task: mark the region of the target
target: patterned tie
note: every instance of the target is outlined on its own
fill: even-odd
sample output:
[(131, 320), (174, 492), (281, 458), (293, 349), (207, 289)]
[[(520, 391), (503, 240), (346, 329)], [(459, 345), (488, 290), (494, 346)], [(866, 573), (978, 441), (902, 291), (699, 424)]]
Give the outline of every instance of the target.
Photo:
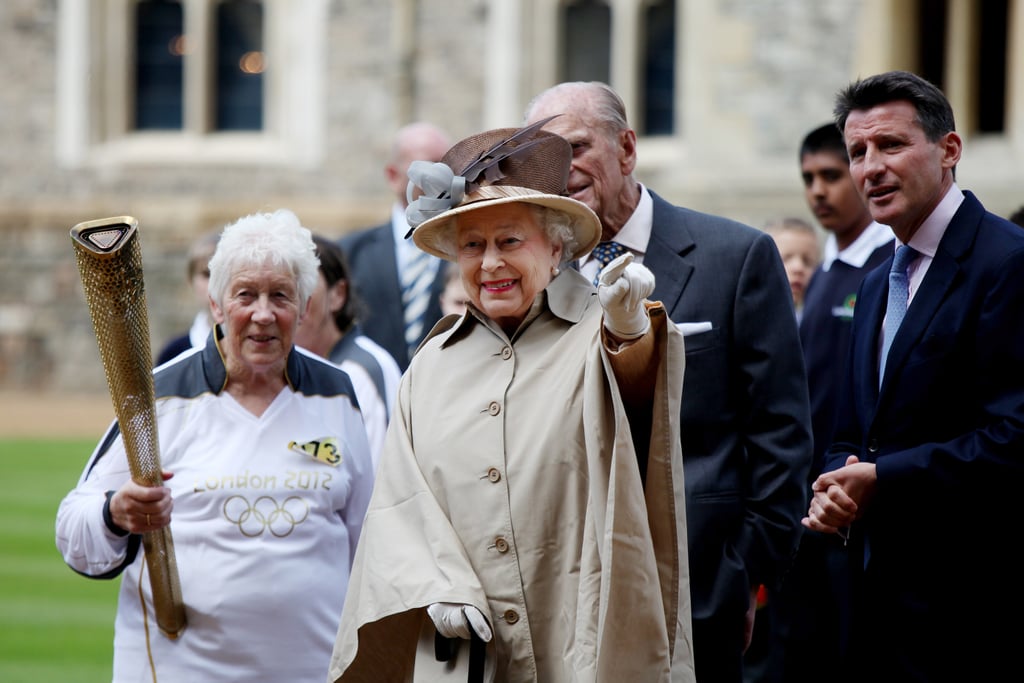
[(602, 270), (613, 260), (627, 251), (625, 247), (619, 243), (614, 241), (601, 242), (592, 250), (591, 254), (592, 258), (596, 259), (600, 264), (597, 272), (593, 279), (593, 283), (595, 287), (599, 284), (599, 280)]
[(423, 332), (425, 311), (428, 305), (431, 292), (433, 257), (429, 254), (416, 248), (402, 273), (402, 299), (404, 315), (404, 332), (410, 355), (414, 352)]
[(902, 245), (897, 249), (889, 275), (889, 285), (888, 300), (883, 331), (883, 343), (880, 360), (879, 379), (880, 387), (885, 370), (886, 360), (894, 338), (906, 314), (909, 290), (909, 283), (907, 271), (909, 264), (920, 254), (912, 248), (906, 245)]

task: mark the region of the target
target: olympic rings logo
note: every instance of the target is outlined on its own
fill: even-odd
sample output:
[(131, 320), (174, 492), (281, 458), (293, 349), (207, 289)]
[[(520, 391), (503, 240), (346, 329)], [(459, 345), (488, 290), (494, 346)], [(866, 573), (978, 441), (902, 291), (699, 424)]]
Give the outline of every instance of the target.
[(309, 504), (297, 496), (291, 496), (279, 504), (276, 499), (270, 496), (261, 496), (251, 504), (245, 496), (233, 495), (225, 501), (223, 508), (224, 517), (230, 522), (237, 525), (241, 533), (247, 537), (257, 537), (268, 531), (274, 536), (279, 538), (289, 536), (297, 525), (305, 521), (309, 514)]

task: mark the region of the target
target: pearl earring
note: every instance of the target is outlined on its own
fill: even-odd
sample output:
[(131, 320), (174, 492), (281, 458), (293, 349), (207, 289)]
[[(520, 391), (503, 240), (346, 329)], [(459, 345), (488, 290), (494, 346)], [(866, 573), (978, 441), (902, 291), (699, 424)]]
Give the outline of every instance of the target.
[(560, 271), (558, 267), (556, 266), (552, 266), (551, 271), (552, 277), (556, 277), (559, 275)]

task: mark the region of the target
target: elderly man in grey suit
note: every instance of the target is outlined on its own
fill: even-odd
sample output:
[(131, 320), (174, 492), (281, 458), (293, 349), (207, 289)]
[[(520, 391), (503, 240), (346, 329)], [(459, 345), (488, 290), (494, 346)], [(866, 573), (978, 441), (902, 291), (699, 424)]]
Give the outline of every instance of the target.
[(449, 135), (437, 126), (426, 122), (415, 122), (402, 127), (395, 135), (390, 156), (384, 170), (388, 184), (395, 196), (391, 219), (386, 223), (343, 236), (340, 241), (349, 263), (356, 294), (367, 310), (360, 318), (361, 331), (388, 351), (404, 372), (415, 349), (441, 316), (440, 295), (445, 285), (445, 276), (439, 259), (418, 249), (405, 236), (410, 231), (405, 215), (408, 166), (415, 160), (439, 161), (451, 145)]
[(589, 205), (603, 221), (602, 243), (578, 263), (582, 274), (595, 279), (605, 263), (623, 250), (631, 251), (657, 278), (652, 300), (660, 300), (685, 335), (686, 358), (680, 428), (685, 472), (695, 667), (698, 681), (736, 683), (742, 681), (742, 655), (750, 641), (758, 585), (776, 585), (792, 559), (807, 498), (806, 481), (812, 450), (807, 386), (793, 306), (784, 269), (771, 238), (760, 231), (730, 220), (674, 206), (635, 181), (636, 134), (628, 125), (623, 102), (609, 86), (596, 82), (561, 83), (537, 95), (526, 110), (527, 124), (555, 115), (545, 128), (568, 139), (575, 151), (568, 188), (572, 197)]

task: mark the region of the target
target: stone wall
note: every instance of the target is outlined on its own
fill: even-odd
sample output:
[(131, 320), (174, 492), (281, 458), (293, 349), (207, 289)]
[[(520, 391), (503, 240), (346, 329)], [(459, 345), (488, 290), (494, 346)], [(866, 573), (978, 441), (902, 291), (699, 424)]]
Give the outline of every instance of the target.
[[(456, 139), (478, 129), (480, 105), (460, 90), (444, 88), (462, 55), (478, 51), (481, 33), (466, 25), (483, 19), (474, 0), (428, 0), (420, 4), (421, 31), (428, 35), (446, 31), (461, 47), (454, 54), (447, 41), (420, 41), (414, 70), (417, 87), (400, 97), (394, 90), (400, 65), (390, 48), (396, 3), (365, 0), (336, 0), (328, 3), (326, 128), (323, 142), (325, 162), (313, 170), (283, 169), (277, 166), (229, 167), (203, 166), (166, 168), (157, 164), (83, 171), (60, 168), (55, 150), (57, 29), (59, 4), (54, 0), (9, 0), (0, 5), (0, 118), (3, 122), (4, 144), (0, 146), (0, 363), (0, 390), (103, 392), (106, 386), (68, 231), (80, 221), (129, 214), (139, 220), (153, 352), (167, 339), (187, 329), (195, 312), (184, 273), (187, 248), (194, 237), (252, 212), (282, 207), (293, 209), (308, 228), (332, 237), (385, 219), (391, 204), (382, 172), (393, 132), (411, 117), (433, 120), (449, 128)], [(457, 32), (449, 20), (453, 14), (466, 18)], [(480, 87), (471, 75), (460, 81), (468, 88)]]
[[(543, 76), (496, 73), (496, 46), (489, 42), (488, 10), (496, 0), (289, 0), (289, 9), (305, 2), (326, 2), (323, 162), (309, 170), (266, 164), (235, 165), (139, 163), (82, 170), (62, 167), (57, 160), (57, 84), (58, 12), (81, 0), (6, 0), (0, 3), (0, 112), (4, 135), (0, 160), (0, 392), (30, 389), (67, 392), (103, 392), (105, 383), (68, 233), (78, 221), (128, 214), (139, 219), (153, 348), (186, 328), (194, 313), (184, 274), (187, 246), (196, 236), (256, 210), (291, 207), (308, 227), (332, 237), (383, 220), (390, 208), (382, 170), (394, 130), (415, 118), (439, 122), (456, 140), (482, 129), (489, 103), (510, 102), (498, 125), (516, 125), (531, 93), (518, 90)], [(699, 20), (680, 41), (686, 64), (682, 103), (686, 124), (676, 137), (640, 140), (638, 177), (670, 200), (756, 225), (784, 214), (810, 218), (803, 201), (795, 151), (803, 134), (829, 117), (833, 93), (854, 77), (855, 54), (874, 38), (857, 34), (864, 8), (882, 0), (808, 2), (800, 0), (687, 0), (685, 17)], [(975, 190), (990, 209), (1005, 214), (1020, 206), (1021, 166), (1002, 141), (969, 141), (958, 173), (964, 187)], [(397, 26), (402, 10), (415, 13), (414, 27), (400, 50)], [(556, 0), (521, 0), (526, 15)], [(521, 45), (539, 47), (527, 30)], [(544, 60), (521, 60), (531, 69)]]

